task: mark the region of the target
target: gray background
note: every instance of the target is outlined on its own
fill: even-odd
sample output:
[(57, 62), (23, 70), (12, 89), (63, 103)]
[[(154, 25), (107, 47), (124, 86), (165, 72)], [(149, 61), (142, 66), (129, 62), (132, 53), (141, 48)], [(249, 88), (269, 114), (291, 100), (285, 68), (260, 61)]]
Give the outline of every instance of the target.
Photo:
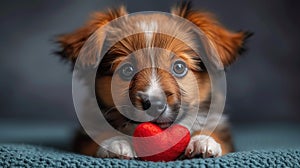
[[(71, 85), (71, 68), (51, 53), (58, 47), (51, 41), (55, 35), (72, 31), (83, 24), (91, 12), (104, 9), (119, 4), (127, 4), (129, 13), (146, 10), (156, 10), (168, 12), (170, 7), (176, 2), (169, 0), (154, 0), (142, 1), (138, 0), (118, 1), (89, 0), (81, 1), (54, 0), (48, 1), (34, 0), (20, 1), (16, 0), (12, 1), (2, 0), (0, 8), (0, 35), (1, 39), (0, 44), (0, 120), (11, 123), (19, 121), (26, 122), (69, 123), (77, 124), (76, 116), (72, 102)], [(300, 95), (299, 88), (300, 84), (299, 73), (300, 68), (299, 33), (300, 28), (299, 11), (299, 1), (284, 0), (272, 1), (251, 0), (247, 1), (234, 0), (226, 1), (220, 0), (210, 1), (194, 1), (194, 7), (214, 12), (225, 26), (233, 30), (252, 30), (255, 34), (248, 42), (248, 52), (229, 68), (227, 73), (228, 89), (226, 112), (231, 116), (231, 120), (235, 123), (272, 122), (295, 122), (300, 121), (299, 105)]]

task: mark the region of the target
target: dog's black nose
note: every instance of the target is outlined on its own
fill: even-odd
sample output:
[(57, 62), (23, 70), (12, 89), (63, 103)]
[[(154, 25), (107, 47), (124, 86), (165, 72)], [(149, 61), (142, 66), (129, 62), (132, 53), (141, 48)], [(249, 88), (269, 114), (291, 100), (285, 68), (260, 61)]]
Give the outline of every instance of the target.
[(147, 93), (143, 92), (138, 92), (138, 95), (137, 95), (141, 100), (143, 110), (147, 111), (148, 114), (152, 115), (156, 115), (165, 111), (167, 107), (166, 98), (163, 96), (149, 96)]
[(166, 102), (163, 98), (157, 97), (152, 97), (150, 101), (151, 103), (150, 111), (151, 110), (153, 110), (155, 112), (163, 112), (165, 111), (167, 106)]

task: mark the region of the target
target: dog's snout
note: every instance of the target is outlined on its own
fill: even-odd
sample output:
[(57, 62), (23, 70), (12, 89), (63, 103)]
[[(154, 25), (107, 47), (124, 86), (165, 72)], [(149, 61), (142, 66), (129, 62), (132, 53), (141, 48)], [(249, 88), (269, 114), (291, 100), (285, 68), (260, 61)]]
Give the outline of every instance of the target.
[(139, 91), (137, 95), (140, 98), (143, 109), (144, 110), (151, 115), (156, 115), (157, 113), (161, 113), (165, 111), (167, 106), (166, 98), (163, 96), (149, 96), (147, 93)]
[(165, 102), (164, 98), (160, 97), (153, 97), (151, 101), (149, 102), (151, 102), (152, 110), (159, 112), (164, 112), (165, 109), (167, 105), (166, 104), (166, 100)]
[(151, 104), (148, 94), (147, 94), (144, 92), (139, 91), (137, 94), (137, 96), (141, 101), (142, 106), (143, 110), (148, 110), (151, 106)]

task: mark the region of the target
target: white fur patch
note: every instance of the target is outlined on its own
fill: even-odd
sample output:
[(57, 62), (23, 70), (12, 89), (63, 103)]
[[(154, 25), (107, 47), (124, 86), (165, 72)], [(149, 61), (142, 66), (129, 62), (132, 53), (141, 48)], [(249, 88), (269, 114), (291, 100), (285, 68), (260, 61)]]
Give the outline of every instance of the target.
[(153, 68), (151, 77), (150, 81), (149, 86), (146, 92), (149, 96), (149, 97), (158, 95), (162, 94), (162, 90), (160, 85), (159, 82), (157, 75), (155, 70)]
[(193, 157), (197, 155), (202, 154), (203, 159), (204, 158), (213, 157), (217, 157), (222, 155), (222, 152), (221, 145), (215, 141), (212, 137), (205, 135), (197, 135), (192, 137), (187, 148), (186, 149), (185, 155), (192, 158)]
[(158, 25), (156, 21), (151, 21), (149, 22), (143, 21), (138, 23), (138, 28), (139, 26), (142, 30), (143, 31), (145, 32), (145, 37), (147, 41), (146, 42), (147, 46), (150, 46), (152, 40), (153, 34), (153, 32), (156, 32), (158, 28)]
[(122, 159), (130, 159), (135, 157), (136, 155), (133, 148), (132, 147), (127, 140), (125, 140), (122, 138), (117, 137), (113, 137), (102, 142), (97, 152), (97, 157), (105, 158), (109, 158), (114, 157)]

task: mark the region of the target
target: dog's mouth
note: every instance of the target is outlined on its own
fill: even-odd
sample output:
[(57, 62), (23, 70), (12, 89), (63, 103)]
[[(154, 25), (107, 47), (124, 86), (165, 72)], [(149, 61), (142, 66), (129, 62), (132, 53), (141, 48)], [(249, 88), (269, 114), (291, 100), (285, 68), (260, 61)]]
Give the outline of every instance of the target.
[(172, 112), (167, 112), (171, 110), (169, 109), (167, 104), (166, 104), (163, 109), (159, 116), (155, 119), (151, 121), (153, 123), (160, 127), (160, 128), (165, 129), (171, 126), (173, 123), (175, 119), (174, 116), (165, 116), (165, 113), (174, 113)]
[[(167, 104), (163, 107), (163, 110), (153, 119), (149, 121), (140, 122), (131, 120), (132, 123), (139, 124), (146, 122), (150, 122), (158, 126), (162, 129), (165, 129), (171, 126), (175, 121), (178, 116), (179, 106), (171, 106)], [(147, 111), (145, 111), (143, 112), (147, 113)], [(139, 112), (141, 112), (140, 110)]]
[[(177, 117), (173, 116), (166, 117), (162, 115), (163, 113), (155, 119), (151, 121), (147, 121), (150, 122), (158, 126), (162, 129), (165, 129), (171, 126), (174, 122), (176, 118)], [(143, 123), (145, 122), (141, 122), (131, 121), (134, 123), (139, 124)]]
[(159, 126), (160, 128), (165, 129), (169, 127), (174, 123), (172, 122), (152, 122), (155, 124)]

